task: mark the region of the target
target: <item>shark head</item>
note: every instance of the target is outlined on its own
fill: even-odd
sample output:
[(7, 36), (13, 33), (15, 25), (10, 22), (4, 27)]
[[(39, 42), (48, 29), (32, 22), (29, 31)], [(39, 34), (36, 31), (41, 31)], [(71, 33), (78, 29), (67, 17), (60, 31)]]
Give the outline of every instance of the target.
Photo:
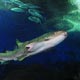
[(41, 41), (40, 38), (38, 42), (38, 40), (35, 42), (33, 42), (25, 46), (25, 48), (26, 48), (28, 53), (27, 56), (33, 55), (39, 53), (48, 49), (54, 47), (63, 41), (67, 36), (67, 32), (63, 31), (56, 31), (58, 32), (50, 33), (48, 34), (43, 37), (42, 37)]

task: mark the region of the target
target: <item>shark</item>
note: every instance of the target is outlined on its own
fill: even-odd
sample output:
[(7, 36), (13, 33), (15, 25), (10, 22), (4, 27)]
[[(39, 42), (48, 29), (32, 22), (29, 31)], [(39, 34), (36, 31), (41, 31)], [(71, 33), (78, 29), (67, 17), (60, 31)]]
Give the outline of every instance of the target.
[(11, 51), (7, 51), (4, 53), (0, 53), (0, 62), (2, 63), (13, 60), (15, 61), (19, 60), (17, 61), (21, 61), (30, 56), (32, 56), (47, 50), (48, 49), (52, 48), (53, 47), (54, 47), (59, 44), (64, 40), (65, 40), (67, 36), (67, 32), (63, 31), (57, 31), (55, 32), (51, 32), (43, 34), (43, 35), (33, 39), (29, 41), (23, 42), (25, 43), (18, 42), (18, 48), (14, 49), (16, 50)]

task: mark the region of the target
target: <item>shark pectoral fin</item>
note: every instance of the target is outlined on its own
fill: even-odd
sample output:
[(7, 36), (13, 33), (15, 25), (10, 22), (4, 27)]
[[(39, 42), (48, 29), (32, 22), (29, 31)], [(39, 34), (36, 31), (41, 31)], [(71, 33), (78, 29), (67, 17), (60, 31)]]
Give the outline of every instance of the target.
[(5, 62), (6, 61), (1, 61), (1, 64), (4, 64)]
[(20, 62), (21, 61), (24, 60), (26, 56), (27, 55), (23, 55), (17, 58)]
[(16, 43), (19, 45), (17, 46), (21, 46), (23, 43), (18, 40), (16, 40)]
[(1, 65), (6, 64), (8, 64), (8, 61), (0, 61), (0, 63)]

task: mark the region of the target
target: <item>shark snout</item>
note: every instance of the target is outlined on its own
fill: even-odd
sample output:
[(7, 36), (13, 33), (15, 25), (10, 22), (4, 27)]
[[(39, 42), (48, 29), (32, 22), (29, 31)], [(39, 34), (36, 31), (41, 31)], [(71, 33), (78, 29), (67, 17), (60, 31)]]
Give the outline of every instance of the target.
[(64, 32), (63, 34), (66, 38), (67, 36), (67, 32)]

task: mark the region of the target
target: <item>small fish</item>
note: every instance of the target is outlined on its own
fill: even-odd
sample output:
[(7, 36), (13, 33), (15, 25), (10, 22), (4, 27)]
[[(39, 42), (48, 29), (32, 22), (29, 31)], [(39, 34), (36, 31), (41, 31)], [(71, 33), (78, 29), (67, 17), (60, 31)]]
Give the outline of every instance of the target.
[(11, 11), (18, 12), (24, 12), (26, 11), (20, 8), (16, 7), (15, 8), (11, 8)]
[(37, 23), (41, 23), (41, 21), (38, 17), (34, 16), (29, 16), (28, 18), (29, 20)]
[(7, 8), (7, 4), (12, 4), (11, 0), (1, 0), (1, 3), (2, 1)]
[(41, 11), (34, 9), (28, 9), (29, 14), (31, 14), (33, 16), (40, 17), (38, 18), (42, 18), (44, 17), (40, 14), (41, 12)]
[(20, 6), (25, 4), (21, 1), (19, 0), (11, 0), (12, 3), (17, 5)]
[(25, 59), (25, 58), (30, 56), (35, 55), (50, 48), (54, 47), (62, 42), (67, 36), (67, 32), (63, 31), (59, 31), (57, 32), (56, 32), (52, 33), (54, 32), (47, 33), (41, 36), (30, 41), (27, 41), (25, 42), (16, 49), (13, 51), (8, 51), (5, 53), (0, 53), (0, 62), (3, 62), (1, 63), (8, 61), (13, 60), (17, 61), (15, 60), (21, 61)]
[(37, 6), (30, 3), (25, 4), (19, 5), (20, 8), (26, 9), (30, 9), (41, 8)]

